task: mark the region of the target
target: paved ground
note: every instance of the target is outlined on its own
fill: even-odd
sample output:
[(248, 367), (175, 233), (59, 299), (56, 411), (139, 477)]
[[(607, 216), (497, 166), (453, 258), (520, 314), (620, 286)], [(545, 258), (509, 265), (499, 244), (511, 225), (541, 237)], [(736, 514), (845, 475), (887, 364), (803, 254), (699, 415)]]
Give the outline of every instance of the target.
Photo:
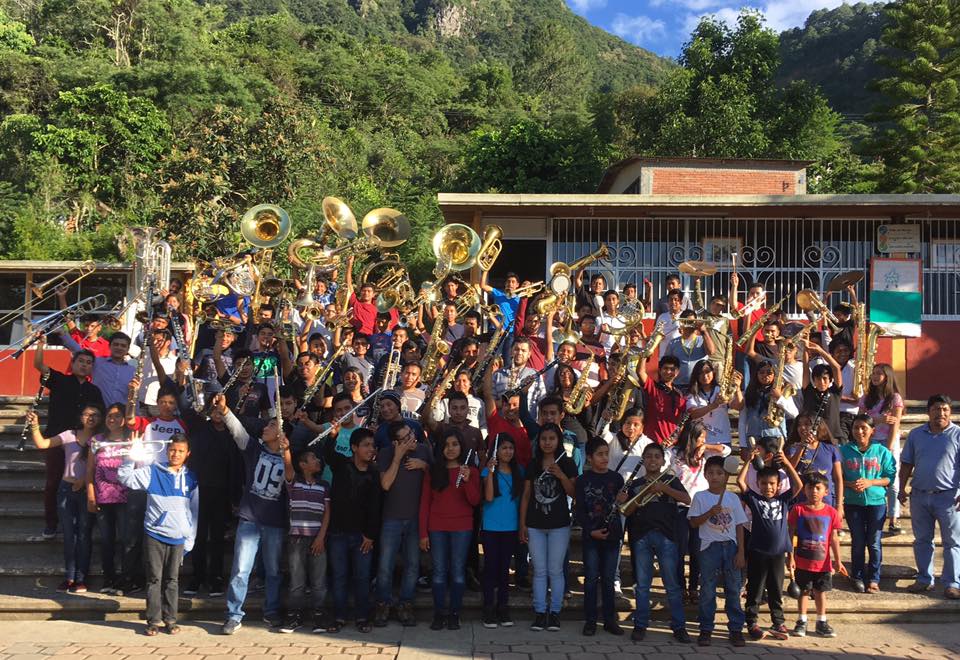
[(354, 660), (362, 656), (405, 659), (460, 657), (499, 660), (591, 660), (646, 658), (650, 660), (753, 660), (764, 655), (780, 660), (884, 659), (945, 660), (960, 657), (960, 626), (953, 624), (837, 624), (837, 639), (812, 638), (750, 643), (743, 649), (734, 649), (718, 639), (707, 649), (675, 644), (664, 629), (650, 629), (646, 642), (633, 644), (626, 638), (615, 638), (602, 632), (592, 639), (580, 636), (579, 625), (568, 621), (558, 633), (533, 633), (524, 628), (486, 630), (478, 624), (465, 626), (458, 632), (432, 632), (424, 625), (405, 630), (395, 625), (364, 636), (353, 632), (329, 635), (271, 633), (253, 622), (230, 638), (215, 634), (217, 627), (214, 623), (186, 624), (178, 636), (144, 637), (142, 624), (128, 621), (83, 623), (63, 621), (0, 621), (0, 660), (39, 660), (52, 655), (91, 660), (158, 659), (175, 656), (215, 660), (305, 660), (312, 657), (327, 660)]

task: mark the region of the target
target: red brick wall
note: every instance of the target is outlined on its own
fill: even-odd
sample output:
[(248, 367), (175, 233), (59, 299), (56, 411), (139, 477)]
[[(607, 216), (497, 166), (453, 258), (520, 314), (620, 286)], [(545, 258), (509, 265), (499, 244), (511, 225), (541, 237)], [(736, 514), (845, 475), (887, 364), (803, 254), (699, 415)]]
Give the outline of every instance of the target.
[(714, 169), (667, 167), (654, 167), (652, 174), (652, 195), (722, 195), (745, 194), (772, 195), (796, 195), (796, 171), (773, 171), (741, 170), (721, 168)]

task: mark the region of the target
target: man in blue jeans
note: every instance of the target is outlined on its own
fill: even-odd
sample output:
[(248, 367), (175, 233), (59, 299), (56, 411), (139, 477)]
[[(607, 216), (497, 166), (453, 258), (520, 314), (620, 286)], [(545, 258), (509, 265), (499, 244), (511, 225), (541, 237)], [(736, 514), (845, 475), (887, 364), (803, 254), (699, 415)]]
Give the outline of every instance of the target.
[(960, 495), (960, 427), (951, 422), (951, 398), (939, 393), (928, 400), (928, 424), (914, 429), (909, 434), (901, 456), (900, 486), (899, 501), (904, 504), (907, 499), (906, 485), (913, 476), (910, 498), (911, 521), (915, 540), (913, 546), (918, 573), (916, 582), (907, 589), (915, 593), (933, 590), (934, 525), (939, 523), (943, 550), (942, 579), (945, 597), (954, 601), (960, 598)]
[(262, 438), (254, 438), (226, 405), (224, 394), (217, 394), (212, 404), (224, 416), (224, 423), (242, 454), (244, 466), (246, 487), (240, 501), (238, 526), (236, 531), (233, 563), (227, 595), (227, 618), (222, 627), (222, 634), (231, 635), (240, 628), (244, 613), (242, 609), (247, 593), (249, 578), (259, 549), (265, 570), (266, 588), (263, 620), (271, 627), (281, 626), (281, 587), (280, 564), (287, 517), (286, 491), (283, 487), (284, 479), (284, 459), (289, 460), (289, 444), (274, 418), (262, 429)]
[[(659, 562), (661, 575), (666, 591), (674, 638), (680, 643), (690, 643), (691, 639), (686, 630), (681, 586), (677, 578), (677, 568), (679, 553), (676, 536), (681, 524), (686, 525), (678, 504), (689, 505), (691, 499), (678, 478), (674, 477), (670, 480), (648, 486), (652, 500), (640, 507), (639, 501), (631, 503), (625, 511), (630, 537), (631, 552), (636, 582), (636, 610), (634, 614), (634, 629), (631, 635), (632, 641), (643, 641), (650, 618), (650, 589), (653, 578), (655, 556)], [(665, 461), (663, 447), (652, 442), (644, 448), (642, 456), (645, 473), (652, 479), (661, 474)], [(628, 503), (649, 483), (645, 479), (627, 483)]]
[(429, 468), (431, 453), (427, 444), (419, 441), (416, 435), (404, 420), (390, 422), (387, 432), (392, 444), (379, 452), (377, 459), (383, 496), (382, 520), (380, 533), (379, 562), (377, 573), (376, 605), (372, 624), (377, 627), (386, 627), (392, 603), (392, 590), (395, 561), (399, 552), (404, 565), (402, 575), (399, 602), (396, 609), (396, 617), (403, 626), (416, 626), (413, 604), (419, 571), (419, 547), (418, 518), (420, 497), (424, 472)]

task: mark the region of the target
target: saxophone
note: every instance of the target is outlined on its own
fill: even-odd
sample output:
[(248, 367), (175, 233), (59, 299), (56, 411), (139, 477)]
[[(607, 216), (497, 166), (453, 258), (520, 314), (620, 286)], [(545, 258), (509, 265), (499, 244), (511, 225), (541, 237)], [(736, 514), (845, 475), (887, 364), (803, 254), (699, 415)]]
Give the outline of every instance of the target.
[(627, 377), (627, 372), (629, 361), (627, 354), (623, 352), (613, 376), (615, 385), (608, 397), (607, 402), (595, 428), (595, 433), (600, 434), (611, 421), (621, 419), (625, 413), (630, 402), (635, 388)]
[[(794, 395), (793, 388), (790, 384), (784, 385), (784, 377), (786, 354), (790, 342), (784, 339), (778, 340), (779, 349), (778, 360), (775, 371), (775, 377), (772, 389), (780, 391), (783, 396), (788, 398)], [(771, 428), (779, 428), (784, 419), (784, 412), (775, 399), (770, 396), (766, 413), (763, 418), (764, 422)]]
[(446, 394), (452, 386), (454, 381), (465, 361), (461, 360), (460, 363), (446, 370), (443, 376), (426, 398), (426, 410), (432, 411), (437, 404)]
[(876, 359), (876, 347), (878, 338), (882, 333), (882, 329), (878, 325), (867, 322), (865, 304), (860, 302), (857, 311), (857, 335), (853, 390), (852, 394), (858, 398), (863, 397), (869, 387), (870, 378)]
[(769, 308), (761, 317), (756, 320), (738, 340), (736, 344), (738, 348), (742, 348), (746, 346), (747, 342), (759, 332), (773, 314), (777, 312), (789, 296), (785, 296)]
[(495, 306), (496, 312), (491, 311), (491, 315), (500, 315), (501, 322), (491, 338), (483, 357), (475, 367), (471, 380), (472, 387), (474, 392), (479, 392), (482, 386), (484, 376), (489, 369), (499, 353), (500, 348), (508, 333), (512, 328), (512, 324), (508, 327), (503, 321), (502, 312)]
[(592, 394), (592, 389), (587, 383), (590, 371), (595, 361), (595, 354), (591, 352), (581, 372), (570, 393), (569, 399), (564, 405), (565, 411), (570, 414), (576, 415), (582, 412)]
[(432, 382), (436, 376), (440, 363), (441, 358), (449, 353), (450, 348), (442, 338), (444, 332), (446, 328), (446, 322), (442, 315), (438, 314), (435, 319), (431, 334), (431, 341), (423, 357), (421, 380), (426, 383)]
[(722, 401), (727, 402), (731, 401), (736, 392), (737, 384), (733, 377), (734, 373), (733, 341), (729, 337), (726, 343), (723, 370), (718, 384), (719, 388), (719, 396)]

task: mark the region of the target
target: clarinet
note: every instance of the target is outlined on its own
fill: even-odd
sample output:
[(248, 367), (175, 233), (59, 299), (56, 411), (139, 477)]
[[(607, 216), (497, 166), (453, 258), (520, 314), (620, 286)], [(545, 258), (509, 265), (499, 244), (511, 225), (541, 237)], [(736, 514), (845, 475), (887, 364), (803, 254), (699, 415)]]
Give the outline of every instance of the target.
[[(28, 415), (36, 410), (43, 397), (43, 392), (46, 387), (46, 383), (50, 373), (49, 370), (41, 374), (38, 391), (28, 411)], [(24, 451), (24, 449), (28, 434), (30, 431), (30, 425), (25, 422), (17, 447), (17, 451)]]
[(684, 426), (690, 418), (690, 412), (685, 412), (679, 421), (676, 427), (669, 437), (664, 440), (662, 444), (665, 448), (673, 447), (676, 443), (681, 432)]
[[(635, 479), (640, 470), (643, 466), (643, 462), (638, 462), (628, 477), (624, 482), (623, 486), (619, 492), (624, 492), (628, 491), (631, 484)], [(620, 513), (615, 500), (611, 505), (611, 509), (606, 518), (604, 526), (609, 530), (610, 526)], [(617, 468), (617, 472), (622, 465), (623, 458)]]
[(167, 312), (169, 323), (178, 346), (178, 351), (182, 351), (187, 357), (177, 359), (185, 359), (190, 362), (190, 366), (184, 370), (184, 375), (188, 391), (192, 402), (192, 407), (195, 412), (201, 413), (204, 407), (201, 393), (198, 381), (194, 377), (192, 365), (189, 354), (189, 347), (186, 342), (182, 327), (176, 316), (178, 312), (168, 307)]
[(506, 391), (504, 396), (514, 396), (518, 395), (529, 387), (536, 380), (552, 368), (559, 362), (559, 358), (556, 358), (549, 363), (548, 363), (541, 369), (521, 379), (516, 386)]
[[(822, 420), (822, 416), (825, 404), (829, 396), (829, 392), (824, 392), (819, 394), (819, 401), (818, 406), (812, 421), (812, 432), (816, 438), (817, 434), (817, 430)], [(801, 448), (801, 458), (798, 464), (798, 474), (803, 475), (807, 470), (816, 456), (816, 451), (808, 460), (804, 461), (803, 457), (806, 452), (806, 448)]]

